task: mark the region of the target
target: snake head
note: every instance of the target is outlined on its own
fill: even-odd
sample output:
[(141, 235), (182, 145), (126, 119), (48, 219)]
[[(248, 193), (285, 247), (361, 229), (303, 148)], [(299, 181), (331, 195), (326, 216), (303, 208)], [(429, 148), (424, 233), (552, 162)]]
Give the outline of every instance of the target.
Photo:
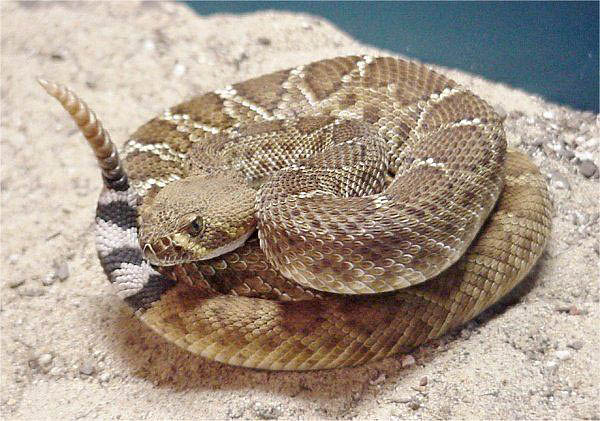
[(229, 252), (242, 245), (255, 230), (254, 203), (256, 193), (243, 182), (235, 178), (219, 175), (191, 176), (168, 184), (153, 197), (146, 198), (139, 211), (140, 243), (146, 257), (151, 264), (159, 266), (168, 266), (210, 259)]

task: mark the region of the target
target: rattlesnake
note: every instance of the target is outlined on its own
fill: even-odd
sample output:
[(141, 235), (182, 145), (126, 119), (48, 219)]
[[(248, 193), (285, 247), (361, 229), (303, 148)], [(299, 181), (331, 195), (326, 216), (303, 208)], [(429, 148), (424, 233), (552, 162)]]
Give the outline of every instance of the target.
[(100, 262), (117, 291), (144, 323), (168, 340), (193, 353), (225, 363), (257, 368), (303, 370), (358, 365), (408, 350), (472, 319), (519, 283), (541, 255), (550, 232), (551, 206), (544, 178), (526, 156), (507, 148), (501, 119), (488, 104), (463, 87), (424, 66), (398, 59), (355, 56), (329, 59), (259, 77), (196, 97), (173, 108), (139, 128), (124, 146), (122, 162), (108, 134), (85, 103), (64, 86), (40, 80), (43, 87), (73, 116), (97, 156), (104, 180), (96, 215), (97, 245)]

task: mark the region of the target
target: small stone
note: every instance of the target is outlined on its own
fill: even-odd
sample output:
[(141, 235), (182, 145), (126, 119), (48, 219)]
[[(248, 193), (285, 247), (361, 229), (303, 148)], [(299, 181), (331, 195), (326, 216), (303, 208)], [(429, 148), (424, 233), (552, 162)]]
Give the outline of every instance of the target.
[(566, 345), (566, 346), (575, 350), (579, 350), (582, 349), (584, 345), (582, 341), (575, 341)]
[(568, 160), (570, 160), (574, 158), (575, 156), (574, 152), (571, 150), (564, 147), (559, 150), (559, 155), (564, 158)]
[(564, 361), (570, 359), (572, 356), (570, 352), (566, 350), (560, 350), (555, 353), (556, 356), (559, 360)]
[(495, 110), (498, 115), (502, 120), (506, 119), (508, 114), (505, 108), (500, 105), (501, 104), (496, 104), (494, 107)]
[(109, 381), (111, 377), (109, 372), (104, 372), (100, 375), (99, 379), (101, 383), (102, 382), (105, 383)]
[(267, 46), (271, 45), (271, 41), (269, 38), (263, 37), (259, 37), (257, 40), (257, 41), (260, 45)]
[(173, 75), (176, 76), (181, 76), (185, 73), (187, 69), (186, 66), (180, 63), (178, 63), (174, 66), (173, 71)]
[(549, 360), (545, 365), (545, 367), (551, 369), (555, 368), (558, 364), (557, 361), (553, 360)]
[(93, 361), (89, 360), (84, 360), (79, 367), (79, 372), (84, 375), (90, 376), (94, 374), (96, 370), (95, 366)]
[(143, 46), (144, 50), (148, 51), (152, 51), (155, 50), (156, 46), (156, 45), (153, 40), (149, 39), (148, 39), (143, 42)]
[(232, 419), (240, 418), (244, 415), (245, 409), (242, 407), (235, 407), (233, 408), (229, 408), (227, 412), (228, 419), (229, 418), (234, 418)]
[(39, 297), (45, 295), (46, 291), (42, 289), (38, 288), (27, 288), (29, 289), (24, 289), (22, 290), (22, 294), (23, 296), (34, 297)]
[(551, 181), (552, 185), (557, 189), (570, 190), (571, 188), (570, 184), (567, 178), (561, 174), (557, 171), (551, 171), (549, 174)]
[(547, 110), (548, 111), (544, 111), (542, 115), (545, 119), (551, 120), (555, 118), (555, 115), (553, 111)]
[(407, 403), (411, 401), (411, 397), (409, 396), (401, 396), (397, 398), (392, 399), (396, 402), (401, 403)]
[(65, 60), (64, 54), (61, 52), (55, 52), (50, 55), (50, 58), (55, 61), (61, 61)]
[(421, 405), (418, 399), (414, 398), (415, 399), (410, 399), (412, 400), (408, 403), (408, 407), (413, 410), (415, 410), (419, 409)]
[(8, 281), (8, 286), (11, 288), (16, 288), (24, 284), (26, 280), (22, 279), (13, 279)]
[(70, 276), (70, 272), (68, 264), (68, 262), (64, 261), (55, 265), (55, 277), (59, 279), (61, 281), (65, 281)]
[(576, 211), (573, 214), (573, 223), (576, 225), (580, 226), (585, 225), (589, 222), (590, 218), (588, 214), (582, 212)]
[(377, 377), (369, 381), (370, 384), (372, 385), (376, 385), (380, 384), (384, 382), (386, 378), (386, 374), (384, 373), (380, 373)]
[(261, 403), (255, 403), (254, 407), (254, 411), (257, 417), (263, 419), (276, 419), (282, 415), (281, 411), (278, 407), (265, 404)]
[(53, 358), (53, 356), (52, 355), (48, 353), (44, 353), (38, 357), (38, 364), (43, 367), (47, 366), (52, 362)]
[(55, 282), (55, 278), (53, 274), (47, 274), (42, 280), (42, 284), (45, 286), (49, 286), (51, 285)]
[(598, 173), (598, 168), (596, 164), (592, 161), (590, 160), (583, 160), (579, 165), (579, 170), (581, 174), (587, 178), (595, 177)]
[(429, 377), (425, 376), (421, 378), (419, 384), (421, 386), (426, 386), (428, 383), (428, 378)]
[(407, 367), (411, 366), (415, 364), (415, 358), (411, 355), (403, 355), (401, 359), (401, 366), (403, 367)]
[(54, 377), (58, 377), (62, 376), (63, 373), (61, 368), (59, 367), (53, 367), (49, 372), (50, 375)]

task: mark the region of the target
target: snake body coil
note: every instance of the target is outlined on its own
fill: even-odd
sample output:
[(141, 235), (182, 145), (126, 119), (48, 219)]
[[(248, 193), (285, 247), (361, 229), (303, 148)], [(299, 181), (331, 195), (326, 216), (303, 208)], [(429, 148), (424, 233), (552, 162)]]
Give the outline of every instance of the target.
[(325, 60), (259, 77), (185, 101), (139, 128), (124, 146), (122, 163), (106, 131), (84, 102), (62, 85), (41, 81), (44, 88), (73, 116), (97, 156), (106, 183), (99, 199), (96, 218), (98, 254), (108, 278), (142, 321), (173, 343), (201, 356), (229, 364), (268, 369), (306, 370), (356, 365), (408, 350), (472, 319), (519, 283), (541, 255), (551, 230), (551, 207), (544, 178), (526, 156), (507, 148), (501, 120), (488, 104), (463, 87), (424, 66), (398, 59), (351, 56)]

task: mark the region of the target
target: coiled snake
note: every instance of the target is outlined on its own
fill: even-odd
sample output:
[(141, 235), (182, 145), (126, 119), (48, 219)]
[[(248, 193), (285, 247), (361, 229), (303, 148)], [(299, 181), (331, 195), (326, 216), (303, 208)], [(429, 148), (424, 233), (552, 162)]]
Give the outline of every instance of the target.
[(142, 321), (165, 338), (197, 355), (230, 364), (267, 369), (304, 370), (358, 365), (410, 349), (472, 319), (511, 290), (527, 274), (544, 249), (551, 227), (551, 208), (545, 180), (524, 154), (507, 149), (501, 119), (487, 103), (456, 83), (422, 65), (393, 58), (351, 56), (325, 60), (259, 77), (196, 97), (174, 107), (140, 127), (124, 145), (122, 161), (110, 137), (89, 107), (65, 86), (41, 80), (42, 85), (71, 114), (97, 156), (105, 186), (99, 198), (96, 220), (98, 254), (103, 268), (119, 294)]

